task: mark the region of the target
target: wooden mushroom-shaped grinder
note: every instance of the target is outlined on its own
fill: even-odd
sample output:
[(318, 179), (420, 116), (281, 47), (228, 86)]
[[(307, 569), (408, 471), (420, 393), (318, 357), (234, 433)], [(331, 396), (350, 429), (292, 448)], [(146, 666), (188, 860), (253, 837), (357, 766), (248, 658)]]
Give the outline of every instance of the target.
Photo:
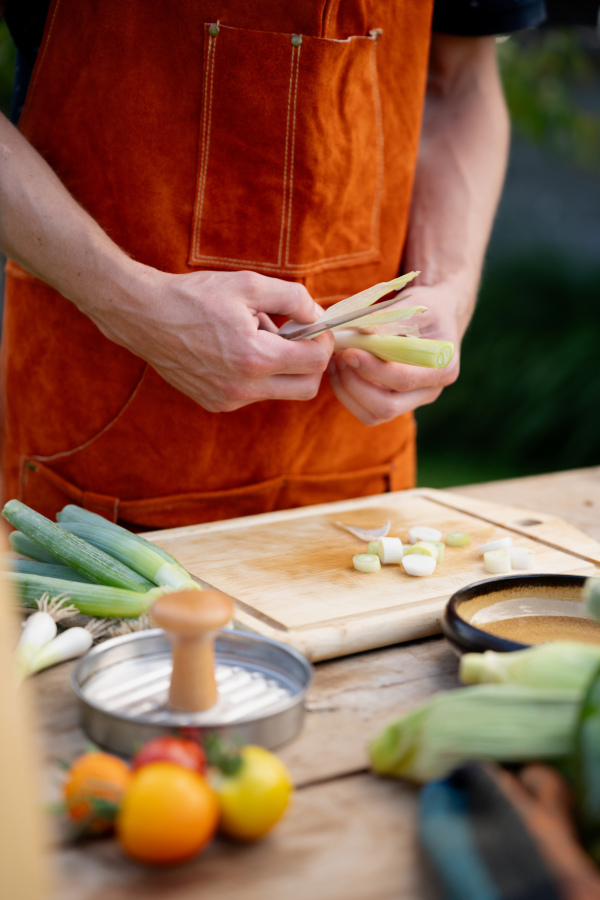
[(156, 625), (164, 630), (172, 646), (173, 666), (169, 694), (169, 704), (175, 711), (198, 712), (208, 709), (216, 704), (218, 697), (214, 671), (214, 642), (217, 632), (233, 617), (233, 604), (230, 598), (218, 591), (189, 589), (163, 595), (152, 604), (151, 616)]

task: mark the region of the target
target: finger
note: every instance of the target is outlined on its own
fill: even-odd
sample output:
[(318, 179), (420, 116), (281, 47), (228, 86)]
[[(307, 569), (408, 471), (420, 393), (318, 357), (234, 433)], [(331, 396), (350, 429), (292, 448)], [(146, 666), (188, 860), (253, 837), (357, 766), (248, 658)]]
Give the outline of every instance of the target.
[(275, 375), (263, 381), (259, 389), (263, 395), (260, 399), (269, 400), (275, 399), (305, 401), (313, 399), (317, 394), (321, 383), (322, 373), (316, 375)]
[(355, 349), (347, 349), (336, 355), (336, 362), (342, 371), (346, 365), (360, 375), (362, 379), (397, 392), (418, 390), (425, 388), (443, 387), (453, 382), (458, 374), (457, 365), (454, 361), (444, 369), (435, 369), (398, 363), (383, 361), (368, 352)]
[(321, 374), (325, 371), (333, 350), (333, 338), (331, 334), (325, 333), (311, 340), (305, 340), (291, 341), (265, 331), (259, 331), (258, 334), (261, 350), (268, 362), (269, 371), (265, 371), (264, 375), (300, 375)]
[(434, 402), (441, 392), (440, 388), (426, 388), (398, 393), (365, 381), (349, 367), (344, 368), (341, 372), (330, 364), (328, 374), (333, 389), (340, 400), (362, 423), (369, 425), (377, 425), (394, 419), (421, 406)]
[(251, 272), (240, 273), (240, 288), (249, 306), (257, 313), (277, 314), (286, 316), (304, 324), (309, 324), (315, 321), (322, 313), (321, 307), (315, 303), (304, 285), (294, 282), (289, 282)]
[(259, 329), (268, 331), (272, 333), (277, 333), (279, 329), (277, 327), (269, 316), (265, 313), (257, 313), (257, 317), (259, 325)]

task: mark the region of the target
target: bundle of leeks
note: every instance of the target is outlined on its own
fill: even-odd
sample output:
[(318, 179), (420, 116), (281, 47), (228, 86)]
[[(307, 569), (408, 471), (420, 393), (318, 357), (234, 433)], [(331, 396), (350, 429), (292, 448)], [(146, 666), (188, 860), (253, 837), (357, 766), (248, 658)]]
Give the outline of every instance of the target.
[[(598, 824), (600, 841), (600, 645), (556, 641), (509, 653), (467, 653), (460, 660), (460, 679), (470, 687), (439, 694), (390, 723), (369, 745), (372, 769), (380, 774), (395, 776), (418, 782), (444, 777), (453, 769), (468, 761), (495, 761), (509, 763), (560, 759), (574, 755), (583, 726), (583, 715), (589, 691), (597, 684), (596, 745), (588, 751), (595, 753), (598, 764)], [(587, 579), (583, 595), (590, 615), (600, 618), (600, 578)]]
[(10, 500), (1, 513), (17, 530), (8, 536), (11, 549), (27, 559), (10, 561), (10, 570), (4, 572), (3, 577), (12, 587), (23, 606), (33, 608), (44, 593), (67, 596), (80, 613), (98, 617), (136, 618), (147, 612), (155, 599), (166, 590), (199, 589), (177, 560), (159, 547), (96, 514), (70, 504), (57, 514), (58, 523), (54, 523), (17, 500)]

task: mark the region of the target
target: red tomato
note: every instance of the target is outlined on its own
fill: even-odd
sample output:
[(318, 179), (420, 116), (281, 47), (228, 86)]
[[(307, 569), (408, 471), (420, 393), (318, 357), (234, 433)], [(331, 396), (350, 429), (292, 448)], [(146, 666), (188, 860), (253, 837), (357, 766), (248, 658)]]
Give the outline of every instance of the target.
[(172, 737), (159, 737), (149, 741), (134, 756), (131, 764), (134, 771), (151, 763), (160, 762), (169, 762), (203, 775), (206, 771), (206, 756), (202, 747), (194, 741)]

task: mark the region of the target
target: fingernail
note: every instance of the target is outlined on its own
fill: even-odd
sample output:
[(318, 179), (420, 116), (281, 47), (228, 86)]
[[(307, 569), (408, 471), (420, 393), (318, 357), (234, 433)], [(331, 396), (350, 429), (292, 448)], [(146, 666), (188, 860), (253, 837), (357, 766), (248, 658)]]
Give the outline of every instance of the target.
[(346, 361), (349, 366), (356, 369), (360, 367), (360, 362), (358, 358), (351, 355), (346, 357)]

